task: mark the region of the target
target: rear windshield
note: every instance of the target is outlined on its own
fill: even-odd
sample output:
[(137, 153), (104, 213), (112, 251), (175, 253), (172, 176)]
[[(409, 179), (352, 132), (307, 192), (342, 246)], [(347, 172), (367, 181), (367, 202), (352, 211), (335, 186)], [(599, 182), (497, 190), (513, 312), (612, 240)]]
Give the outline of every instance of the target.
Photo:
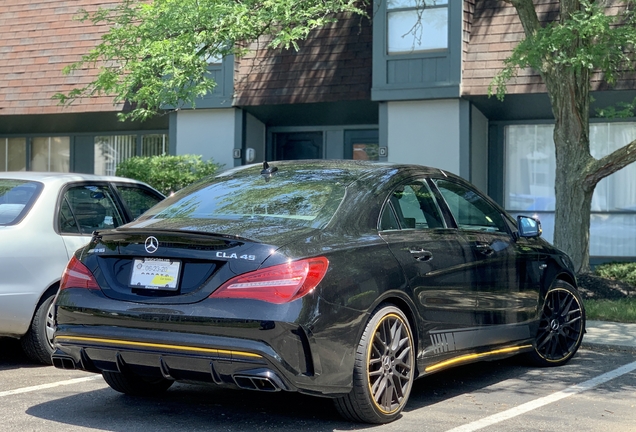
[(345, 195), (346, 186), (353, 180), (354, 174), (346, 170), (305, 168), (287, 166), (268, 178), (260, 174), (262, 167), (254, 167), (231, 172), (187, 188), (168, 198), (151, 209), (129, 227), (140, 227), (152, 225), (157, 228), (170, 228), (165, 222), (171, 220), (175, 223), (170, 225), (174, 228), (217, 231), (218, 226), (224, 226), (223, 221), (241, 221), (253, 228), (259, 225), (268, 226), (308, 227), (319, 228), (330, 220)]
[(19, 223), (28, 212), (39, 195), (42, 189), (42, 183), (25, 180), (5, 179), (0, 179), (0, 225), (13, 225)]

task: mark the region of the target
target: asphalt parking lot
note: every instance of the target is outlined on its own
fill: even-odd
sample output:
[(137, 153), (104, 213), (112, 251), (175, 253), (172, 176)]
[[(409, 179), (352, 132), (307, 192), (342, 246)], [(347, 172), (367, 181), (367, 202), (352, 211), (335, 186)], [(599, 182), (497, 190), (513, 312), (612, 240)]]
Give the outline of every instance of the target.
[(30, 364), (20, 353), (18, 343), (0, 338), (0, 400), (3, 430), (56, 431), (163, 431), (180, 430), (203, 431), (350, 431), (354, 430), (391, 431), (563, 431), (567, 430), (627, 432), (636, 430), (636, 360), (630, 352), (582, 349), (565, 368), (538, 369), (527, 366), (517, 359), (473, 364), (442, 372), (416, 381), (410, 400), (401, 418), (389, 425), (373, 426), (350, 423), (340, 419), (329, 400), (288, 393), (264, 393), (220, 389), (207, 386), (176, 384), (161, 398), (134, 398), (118, 394), (107, 386), (100, 376)]

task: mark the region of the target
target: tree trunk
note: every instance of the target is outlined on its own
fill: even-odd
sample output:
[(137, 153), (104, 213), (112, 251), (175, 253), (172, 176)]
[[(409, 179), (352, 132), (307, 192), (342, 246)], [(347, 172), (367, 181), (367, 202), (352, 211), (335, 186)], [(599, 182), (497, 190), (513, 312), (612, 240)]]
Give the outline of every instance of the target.
[(591, 206), (592, 197), (596, 184), (585, 180), (594, 159), (590, 153), (589, 130), (589, 74), (587, 70), (576, 71), (571, 68), (557, 66), (551, 70), (551, 74), (545, 74), (544, 78), (550, 95), (555, 122), (554, 137), (556, 156), (554, 244), (570, 256), (577, 272), (589, 271), (589, 237)]
[[(636, 140), (598, 160), (592, 157), (590, 150), (589, 136), (590, 72), (586, 67), (580, 67), (578, 71), (572, 66), (566, 66), (562, 61), (555, 61), (554, 52), (546, 52), (542, 64), (537, 67), (546, 85), (555, 120), (554, 139), (556, 154), (554, 244), (567, 253), (571, 257), (577, 272), (589, 272), (589, 234), (592, 196), (597, 183), (602, 179), (616, 172), (636, 160)], [(522, 24), (527, 38), (533, 37), (541, 27), (533, 0), (503, 0), (514, 5)], [(559, 20), (561, 24), (581, 8), (580, 0), (559, 0)], [(564, 54), (566, 58), (572, 58), (583, 42), (580, 40), (567, 47), (562, 47), (557, 56)]]

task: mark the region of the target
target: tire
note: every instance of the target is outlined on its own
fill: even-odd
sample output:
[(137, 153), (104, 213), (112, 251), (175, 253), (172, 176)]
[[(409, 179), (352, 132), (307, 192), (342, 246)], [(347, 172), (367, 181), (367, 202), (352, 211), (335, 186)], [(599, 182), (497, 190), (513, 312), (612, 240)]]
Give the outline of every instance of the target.
[(541, 311), (539, 326), (534, 344), (534, 350), (529, 353), (529, 358), (533, 364), (543, 367), (559, 366), (565, 364), (574, 356), (581, 344), (585, 328), (585, 312), (581, 296), (573, 286), (563, 281), (556, 281), (546, 294), (543, 307)]
[(391, 422), (397, 418), (407, 402), (413, 383), (415, 372), (415, 364), (414, 341), (409, 321), (403, 312), (393, 305), (382, 304), (375, 311), (368, 322), (357, 347), (353, 373), (353, 388), (349, 394), (334, 400), (336, 408), (343, 417), (353, 421), (379, 424)]
[(41, 302), (36, 309), (29, 330), (21, 339), (21, 346), (27, 357), (36, 362), (48, 365), (52, 364), (51, 356), (54, 351), (53, 342), (53, 334), (55, 327), (55, 322), (53, 302), (55, 298), (55, 293), (52, 293)]
[(103, 371), (102, 375), (107, 384), (114, 390), (121, 393), (133, 396), (147, 396), (156, 395), (164, 392), (172, 385), (174, 381), (163, 378), (152, 378), (129, 374), (125, 374), (118, 372)]

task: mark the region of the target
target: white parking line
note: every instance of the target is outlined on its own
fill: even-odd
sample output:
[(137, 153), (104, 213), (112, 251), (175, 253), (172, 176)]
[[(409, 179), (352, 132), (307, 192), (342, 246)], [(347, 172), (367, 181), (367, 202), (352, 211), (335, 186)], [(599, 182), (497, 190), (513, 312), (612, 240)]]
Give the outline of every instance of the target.
[(51, 383), (28, 387), (21, 388), (2, 392), (0, 392), (0, 397), (3, 397), (18, 394), (31, 392), (55, 387), (75, 384), (93, 380), (101, 378), (101, 375), (95, 375), (95, 376), (73, 379), (64, 381), (60, 381)]
[(567, 388), (551, 395), (531, 401), (516, 407), (465, 425), (451, 429), (446, 432), (472, 432), (501, 422), (523, 414), (549, 404), (593, 388), (618, 377), (636, 370), (636, 361), (614, 370), (598, 376), (582, 383)]

